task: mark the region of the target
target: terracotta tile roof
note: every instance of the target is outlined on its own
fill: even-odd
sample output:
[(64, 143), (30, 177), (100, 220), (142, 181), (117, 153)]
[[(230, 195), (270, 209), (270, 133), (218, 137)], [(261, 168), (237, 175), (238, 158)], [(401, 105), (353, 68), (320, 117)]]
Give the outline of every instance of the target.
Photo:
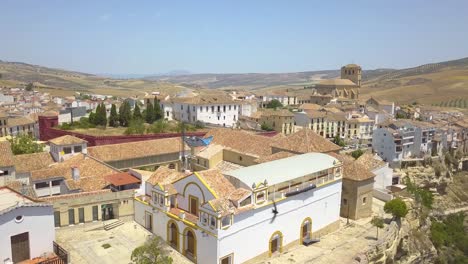
[(7, 141), (0, 141), (0, 166), (2, 167), (6, 167), (13, 166), (14, 164), (14, 158), (10, 143)]
[(289, 157), (296, 155), (290, 152), (282, 151), (281, 151), (271, 155), (262, 157), (255, 160), (253, 161), (257, 163), (262, 163), (272, 161)]
[(237, 151), (241, 153), (253, 155), (259, 157), (263, 156), (267, 156), (271, 154), (271, 144), (276, 141), (274, 138), (257, 135), (240, 130), (226, 129), (221, 128), (217, 129), (213, 129), (208, 131), (205, 137), (213, 136), (213, 143), (224, 146), (225, 148), (230, 149)]
[(14, 157), (14, 161), (17, 174), (18, 173), (23, 173), (30, 172), (36, 170), (44, 169), (49, 168), (47, 167), (55, 162), (49, 152), (40, 152), (42, 153), (25, 154), (19, 155), (15, 155)]
[(104, 178), (106, 182), (110, 183), (115, 186), (122, 186), (132, 184), (141, 183), (140, 179), (137, 178), (130, 174), (126, 172), (119, 172), (121, 173), (117, 173), (105, 176)]
[(375, 174), (370, 171), (366, 166), (363, 166), (361, 162), (357, 162), (355, 159), (350, 156), (345, 154), (343, 155), (334, 153), (330, 153), (328, 154), (340, 160), (343, 164), (343, 178), (355, 181), (362, 181), (375, 177)]
[(207, 159), (209, 159), (213, 156), (217, 154), (224, 149), (223, 148), (221, 145), (213, 144), (211, 144), (209, 145), (200, 151), (198, 152), (196, 156)]
[(325, 153), (337, 151), (342, 148), (317, 134), (309, 129), (303, 129), (290, 135), (285, 138), (278, 140), (276, 143), (272, 144), (272, 147), (283, 150), (288, 151), (295, 153), (301, 153), (316, 152)]
[(365, 168), (370, 171), (380, 168), (386, 165), (386, 163), (373, 155), (372, 153), (368, 152), (367, 152), (363, 154), (356, 160), (357, 164)]
[(185, 173), (177, 171), (177, 170), (170, 169), (166, 166), (159, 166), (154, 172), (147, 181), (149, 183), (153, 185), (153, 186), (159, 184), (166, 190), (170, 193), (168, 194), (174, 194), (178, 192), (175, 189), (172, 185), (172, 183), (178, 180), (187, 176)]
[(126, 143), (107, 145), (88, 147), (88, 154), (104, 162), (124, 160), (166, 154), (179, 152), (181, 148), (181, 139), (177, 137), (175, 138), (170, 138), (150, 140)]
[(7, 124), (8, 127), (13, 127), (26, 125), (35, 124), (35, 121), (27, 117), (23, 116), (22, 117), (10, 118), (8, 119)]
[(357, 86), (355, 83), (350, 80), (346, 79), (327, 79), (320, 81), (317, 85), (316, 83), (316, 87), (323, 86)]
[(276, 110), (272, 109), (263, 109), (263, 110), (256, 112), (261, 114), (261, 116), (269, 117), (274, 116), (290, 117), (294, 117), (294, 114), (288, 110), (286, 109), (280, 109)]
[(88, 141), (70, 135), (67, 135), (59, 137), (49, 140), (49, 142), (54, 144), (57, 145), (63, 145), (80, 144), (85, 143)]
[(15, 180), (16, 181), (11, 181), (6, 184), (6, 186), (29, 198), (36, 199), (37, 197), (36, 193), (31, 185), (27, 185), (21, 181)]
[(299, 109), (308, 110), (318, 110), (322, 108), (323, 107), (317, 104), (309, 103), (305, 103), (307, 104), (302, 104), (299, 108)]
[(52, 201), (66, 199), (75, 199), (81, 197), (92, 196), (96, 195), (95, 196), (103, 195), (102, 194), (111, 192), (111, 190), (109, 189), (105, 189), (103, 190), (91, 191), (87, 192), (75, 193), (61, 195), (55, 196), (50, 196), (38, 198), (41, 200), (48, 201)]
[(204, 105), (208, 104), (212, 105), (221, 104), (238, 104), (240, 103), (234, 101), (231, 96), (219, 94), (217, 95), (211, 95), (205, 94), (207, 95), (199, 95), (191, 97), (177, 97), (172, 99), (172, 102), (179, 103), (191, 104), (200, 105)]
[(216, 168), (222, 172), (224, 172), (222, 173), (230, 171), (244, 167), (242, 166), (231, 162), (225, 161), (224, 160), (216, 164), (215, 168)]
[[(118, 173), (119, 171), (108, 166), (103, 163), (83, 154), (78, 154), (62, 162), (52, 164), (49, 168), (33, 171), (31, 173), (31, 179), (34, 181), (56, 178), (65, 178), (65, 182), (71, 190), (80, 189), (83, 191), (93, 191), (105, 188), (108, 185), (104, 178), (107, 175)], [(72, 179), (72, 167), (76, 167), (79, 171), (80, 179), (76, 181)]]
[(207, 170), (195, 172), (195, 174), (204, 179), (211, 189), (216, 193), (218, 197), (228, 197), (231, 193), (235, 191), (236, 188), (223, 176), (220, 170), (216, 169), (211, 169)]
[(47, 111), (45, 112), (39, 113), (38, 116), (53, 117), (58, 116), (58, 112), (54, 111)]

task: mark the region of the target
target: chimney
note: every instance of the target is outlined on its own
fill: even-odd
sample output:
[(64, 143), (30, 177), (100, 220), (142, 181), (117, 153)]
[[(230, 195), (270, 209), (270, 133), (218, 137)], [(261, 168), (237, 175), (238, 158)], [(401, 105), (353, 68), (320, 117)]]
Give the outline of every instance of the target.
[(76, 166), (72, 166), (71, 168), (72, 178), (74, 181), (78, 181), (80, 178), (79, 168)]

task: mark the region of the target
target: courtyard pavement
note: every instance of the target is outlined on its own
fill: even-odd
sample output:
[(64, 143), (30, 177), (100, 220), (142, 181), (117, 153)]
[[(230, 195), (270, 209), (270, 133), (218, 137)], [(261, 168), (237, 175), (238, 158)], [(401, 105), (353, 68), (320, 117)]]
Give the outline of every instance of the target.
[[(70, 227), (64, 227), (56, 229), (56, 241), (65, 249), (69, 252), (70, 258), (72, 264), (98, 263), (103, 264), (126, 264), (131, 263), (130, 257), (133, 249), (143, 244), (151, 233), (138, 224), (133, 222), (127, 222), (122, 225), (108, 231), (103, 230), (103, 226), (102, 222), (91, 223), (82, 225), (78, 225)], [(173, 259), (173, 263), (188, 264), (193, 263), (170, 247), (164, 244), (169, 251), (170, 255)], [(106, 249), (101, 245), (108, 244), (111, 246)]]

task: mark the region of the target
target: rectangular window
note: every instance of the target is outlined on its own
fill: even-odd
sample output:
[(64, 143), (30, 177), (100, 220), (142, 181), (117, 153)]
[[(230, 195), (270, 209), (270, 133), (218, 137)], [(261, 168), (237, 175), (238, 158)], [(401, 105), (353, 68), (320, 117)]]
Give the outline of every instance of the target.
[(77, 153), (81, 152), (82, 150), (82, 146), (74, 146), (74, 152)]
[(74, 209), (69, 209), (68, 212), (69, 221), (69, 225), (73, 225), (75, 224), (75, 220)]
[(61, 220), (60, 219), (60, 212), (58, 211), (54, 211), (54, 223), (55, 227), (60, 227)]
[(240, 203), (241, 208), (243, 206), (249, 205), (251, 204), (251, 200), (252, 200), (251, 196), (248, 197), (242, 201)]
[(226, 216), (222, 218), (221, 223), (221, 224), (223, 228), (226, 227), (230, 226), (231, 224), (231, 216), (229, 215), (230, 216)]
[(365, 205), (367, 200), (367, 197), (363, 197), (362, 201), (363, 205)]
[(233, 254), (231, 254), (229, 255), (224, 257), (220, 259), (220, 264), (232, 264), (233, 262)]
[(258, 193), (256, 197), (256, 202), (259, 203), (264, 202), (265, 200), (265, 196), (264, 192), (260, 192), (262, 193)]
[(52, 182), (52, 186), (60, 186), (62, 180), (55, 180), (53, 181)]
[(45, 188), (49, 187), (49, 183), (47, 182), (42, 182), (38, 183), (35, 183), (35, 187), (36, 189)]
[(343, 199), (343, 205), (347, 205), (347, 199)]
[(210, 227), (215, 228), (216, 228), (216, 218), (212, 216), (210, 216)]
[(70, 154), (71, 152), (71, 147), (64, 147), (63, 150), (64, 154)]
[(92, 212), (93, 216), (92, 217), (93, 221), (97, 221), (98, 219), (98, 207), (97, 205), (92, 207)]
[(80, 208), (78, 209), (79, 213), (79, 223), (83, 223), (85, 222), (84, 217), (84, 208)]
[(165, 199), (163, 195), (159, 195), (159, 203), (162, 207), (164, 204), (164, 199)]

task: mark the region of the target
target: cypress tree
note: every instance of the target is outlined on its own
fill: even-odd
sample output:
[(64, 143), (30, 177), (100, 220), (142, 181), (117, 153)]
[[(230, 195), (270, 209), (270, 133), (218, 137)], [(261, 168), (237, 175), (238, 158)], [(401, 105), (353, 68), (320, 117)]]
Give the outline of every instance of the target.
[(95, 110), (94, 118), (94, 122), (93, 124), (98, 126), (101, 125), (102, 121), (101, 120), (101, 114), (100, 116), (101, 108), (101, 104), (98, 104)]
[(162, 118), (162, 113), (159, 103), (156, 102), (153, 109), (154, 113), (153, 114), (153, 120), (156, 121)]
[(105, 106), (103, 102), (101, 105), (100, 114), (99, 112), (101, 124), (99, 125), (106, 127), (107, 125), (107, 111)]
[(154, 121), (154, 111), (152, 103), (148, 103), (146, 111), (146, 114), (145, 119), (147, 123), (152, 124)]
[(139, 105), (136, 102), (133, 115), (133, 119), (136, 120), (142, 119), (142, 116)]
[(111, 109), (109, 120), (109, 126), (116, 127), (118, 127), (119, 118), (117, 112), (116, 105), (114, 104), (112, 104)]

